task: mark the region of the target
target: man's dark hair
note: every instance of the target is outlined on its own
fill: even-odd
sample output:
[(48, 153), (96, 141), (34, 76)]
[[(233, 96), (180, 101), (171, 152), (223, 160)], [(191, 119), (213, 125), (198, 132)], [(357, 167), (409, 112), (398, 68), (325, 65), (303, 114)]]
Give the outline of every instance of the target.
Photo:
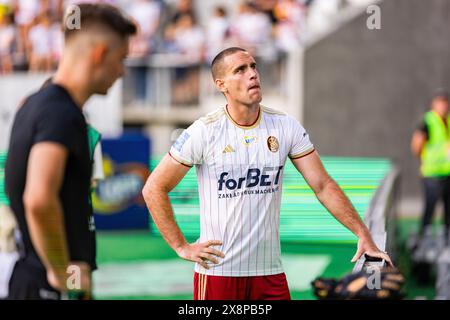
[(237, 52), (246, 52), (248, 51), (244, 49), (239, 47), (231, 47), (226, 49), (225, 49), (218, 54), (216, 56), (213, 60), (211, 64), (211, 70), (213, 78), (215, 81), (217, 79), (221, 72), (223, 60), (228, 56), (233, 54)]
[(136, 34), (137, 30), (136, 25), (128, 18), (116, 7), (106, 4), (98, 4), (82, 3), (76, 6), (80, 9), (80, 29), (74, 28), (70, 28), (67, 23), (67, 21), (64, 21), (64, 35), (66, 40), (69, 39), (80, 31), (89, 30), (90, 27), (95, 26), (99, 26), (108, 29), (123, 38)]

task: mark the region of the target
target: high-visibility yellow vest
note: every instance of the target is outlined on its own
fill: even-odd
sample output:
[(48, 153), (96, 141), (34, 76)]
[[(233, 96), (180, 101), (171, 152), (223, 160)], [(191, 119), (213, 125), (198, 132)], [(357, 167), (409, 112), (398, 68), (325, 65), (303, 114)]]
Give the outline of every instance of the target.
[(450, 175), (450, 131), (449, 127), (450, 121), (450, 115), (447, 119), (447, 124), (445, 124), (441, 117), (433, 111), (430, 111), (425, 114), (424, 119), (428, 129), (428, 139), (421, 153), (421, 172), (424, 177), (437, 177)]

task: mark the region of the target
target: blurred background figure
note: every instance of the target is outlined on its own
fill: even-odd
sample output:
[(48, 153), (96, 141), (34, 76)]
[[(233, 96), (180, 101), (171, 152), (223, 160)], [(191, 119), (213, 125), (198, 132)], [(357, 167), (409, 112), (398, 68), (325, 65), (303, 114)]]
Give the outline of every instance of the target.
[(34, 72), (41, 71), (46, 72), (52, 70), (53, 66), (53, 33), (51, 27), (51, 21), (48, 12), (44, 12), (36, 20), (36, 24), (32, 26), (29, 32), (28, 39), (30, 63), (29, 71)]
[(204, 33), (202, 29), (197, 23), (193, 15), (189, 14), (184, 14), (179, 17), (175, 26), (174, 34), (174, 38), (175, 46), (179, 52), (185, 56), (184, 61), (199, 62), (203, 61), (205, 50), (205, 37)]
[(144, 57), (155, 51), (157, 31), (160, 24), (161, 12), (160, 4), (153, 0), (138, 0), (132, 2), (128, 12), (129, 15), (136, 21), (139, 28), (139, 34), (133, 38), (131, 45), (130, 52), (130, 57)]
[(49, 12), (50, 17), (59, 17), (61, 20), (64, 12), (64, 0), (41, 0), (41, 11), (44, 12)]
[[(130, 58), (141, 59), (149, 57), (150, 54), (156, 51), (157, 38), (161, 17), (161, 6), (157, 1), (151, 0), (140, 0), (131, 2), (127, 12), (136, 22), (139, 29), (138, 34), (131, 39), (130, 50)], [(139, 66), (132, 69), (132, 74), (134, 82), (133, 84), (137, 103), (144, 103), (146, 99), (146, 89), (148, 80), (147, 75), (147, 66)]]
[(16, 29), (13, 22), (13, 14), (6, 13), (0, 16), (0, 74), (12, 73), (13, 69), (13, 65), (12, 56), (14, 48), (14, 41), (16, 37)]
[(420, 231), (420, 236), (431, 233), (432, 218), (438, 201), (442, 199), (444, 206), (445, 228), (444, 234), (447, 241), (448, 239), (450, 224), (450, 136), (449, 97), (448, 92), (440, 88), (435, 94), (431, 103), (431, 110), (426, 112), (418, 129), (414, 132), (411, 143), (411, 147), (413, 154), (420, 158), (421, 164), (420, 170), (423, 182), (423, 187), (425, 203)]
[(173, 104), (194, 104), (198, 103), (199, 89), (199, 68), (193, 64), (203, 63), (205, 55), (205, 35), (202, 29), (197, 23), (193, 15), (187, 13), (180, 16), (176, 23), (174, 31), (174, 46), (179, 54), (181, 54), (179, 62), (188, 64), (185, 66), (181, 66), (175, 69), (175, 81), (173, 91)]
[(238, 15), (232, 20), (232, 35), (238, 46), (247, 48), (251, 53), (262, 52), (266, 46), (270, 46), (271, 35), (272, 31), (272, 25), (268, 16), (262, 12), (258, 10), (255, 4), (249, 1), (245, 1), (239, 4)]
[(167, 16), (168, 14), (169, 19), (168, 19), (170, 24), (175, 24), (182, 15), (187, 14), (193, 16), (195, 15), (195, 11), (192, 0), (177, 0), (176, 5), (172, 7), (173, 6), (169, 6)]
[(306, 10), (303, 4), (296, 0), (282, 0), (278, 1), (274, 9), (274, 15), (278, 21), (275, 30), (275, 36), (278, 49), (284, 52), (289, 52), (297, 49), (301, 46), (305, 29), (305, 20)]
[(61, 57), (64, 44), (64, 37), (62, 25), (62, 14), (50, 15), (51, 23), (50, 29), (51, 39), (51, 51), (52, 69), (56, 69), (58, 63)]
[[(3, 44), (11, 54), (2, 53), (5, 69), (45, 72), (54, 69), (60, 58), (62, 45), (61, 21), (65, 10), (68, 6), (79, 3), (106, 3), (120, 6), (138, 23), (140, 32), (132, 41), (130, 51), (130, 59), (146, 59), (158, 54), (174, 53), (183, 55), (182, 60), (201, 63), (207, 62), (222, 49), (233, 45), (246, 47), (256, 56), (272, 63), (279, 53), (289, 52), (300, 47), (306, 34), (306, 10), (312, 1), (298, 0), (238, 0), (227, 2), (216, 1), (203, 8), (200, 1), (185, 0), (12, 0), (0, 0), (0, 18), (12, 14), (3, 21), (1, 27), (4, 39)], [(143, 74), (149, 72), (148, 67), (136, 67), (133, 71), (136, 100), (146, 102), (149, 95), (142, 92), (152, 86), (149, 82), (153, 78)], [(316, 11), (320, 15), (330, 7), (321, 3)], [(17, 31), (12, 44), (5, 39), (10, 37), (12, 28)], [(207, 10), (212, 14), (204, 14), (203, 9)]]
[(41, 10), (41, 5), (38, 0), (16, 0), (14, 9), (15, 13), (15, 21), (17, 24), (19, 32), (18, 34), (19, 36), (17, 46), (17, 53), (21, 58), (26, 60), (30, 59), (30, 53), (28, 50), (30, 46), (28, 37), (30, 29), (34, 23), (35, 19), (39, 14)]
[(211, 62), (215, 55), (226, 47), (228, 46), (228, 42), (230, 33), (230, 23), (228, 13), (225, 7), (221, 6), (218, 6), (214, 8), (211, 18), (208, 20), (206, 29), (207, 47), (207, 61)]
[[(251, 3), (254, 4), (257, 9), (261, 12), (267, 15), (273, 25), (277, 24), (277, 18), (275, 14), (275, 8), (277, 4), (280, 0), (251, 0)], [(297, 1), (299, 0), (294, 0)]]

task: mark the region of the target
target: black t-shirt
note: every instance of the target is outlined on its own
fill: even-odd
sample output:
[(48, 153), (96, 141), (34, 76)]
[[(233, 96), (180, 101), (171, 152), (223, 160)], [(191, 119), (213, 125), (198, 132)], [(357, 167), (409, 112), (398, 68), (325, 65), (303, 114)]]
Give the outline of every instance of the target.
[(11, 134), (7, 160), (5, 168), (5, 189), (10, 201), (10, 205), (17, 219), (22, 239), (21, 243), (23, 259), (29, 265), (40, 268), (44, 268), (32, 244), (26, 221), (24, 206), (22, 199), (26, 182), (27, 166), (30, 150), (34, 144), (45, 141), (57, 143), (65, 147), (69, 151), (63, 180), (60, 192), (60, 200), (62, 205), (70, 260), (75, 261), (83, 261), (89, 263), (92, 269), (96, 269), (95, 256), (95, 231), (92, 227), (92, 209), (89, 202), (92, 162), (90, 158), (86, 122), (81, 110), (63, 87), (52, 84), (28, 98), (16, 114)]

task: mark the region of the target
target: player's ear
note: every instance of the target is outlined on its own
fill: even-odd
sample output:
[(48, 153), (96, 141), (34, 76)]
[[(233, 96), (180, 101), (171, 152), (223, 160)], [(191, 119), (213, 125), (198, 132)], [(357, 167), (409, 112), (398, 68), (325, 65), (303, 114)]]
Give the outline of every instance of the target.
[(92, 54), (93, 56), (93, 61), (95, 65), (98, 65), (103, 63), (106, 58), (107, 53), (108, 55), (109, 49), (108, 44), (101, 42), (94, 46)]
[(225, 84), (223, 80), (219, 79), (216, 79), (215, 82), (216, 88), (223, 93), (226, 93), (228, 91)]

